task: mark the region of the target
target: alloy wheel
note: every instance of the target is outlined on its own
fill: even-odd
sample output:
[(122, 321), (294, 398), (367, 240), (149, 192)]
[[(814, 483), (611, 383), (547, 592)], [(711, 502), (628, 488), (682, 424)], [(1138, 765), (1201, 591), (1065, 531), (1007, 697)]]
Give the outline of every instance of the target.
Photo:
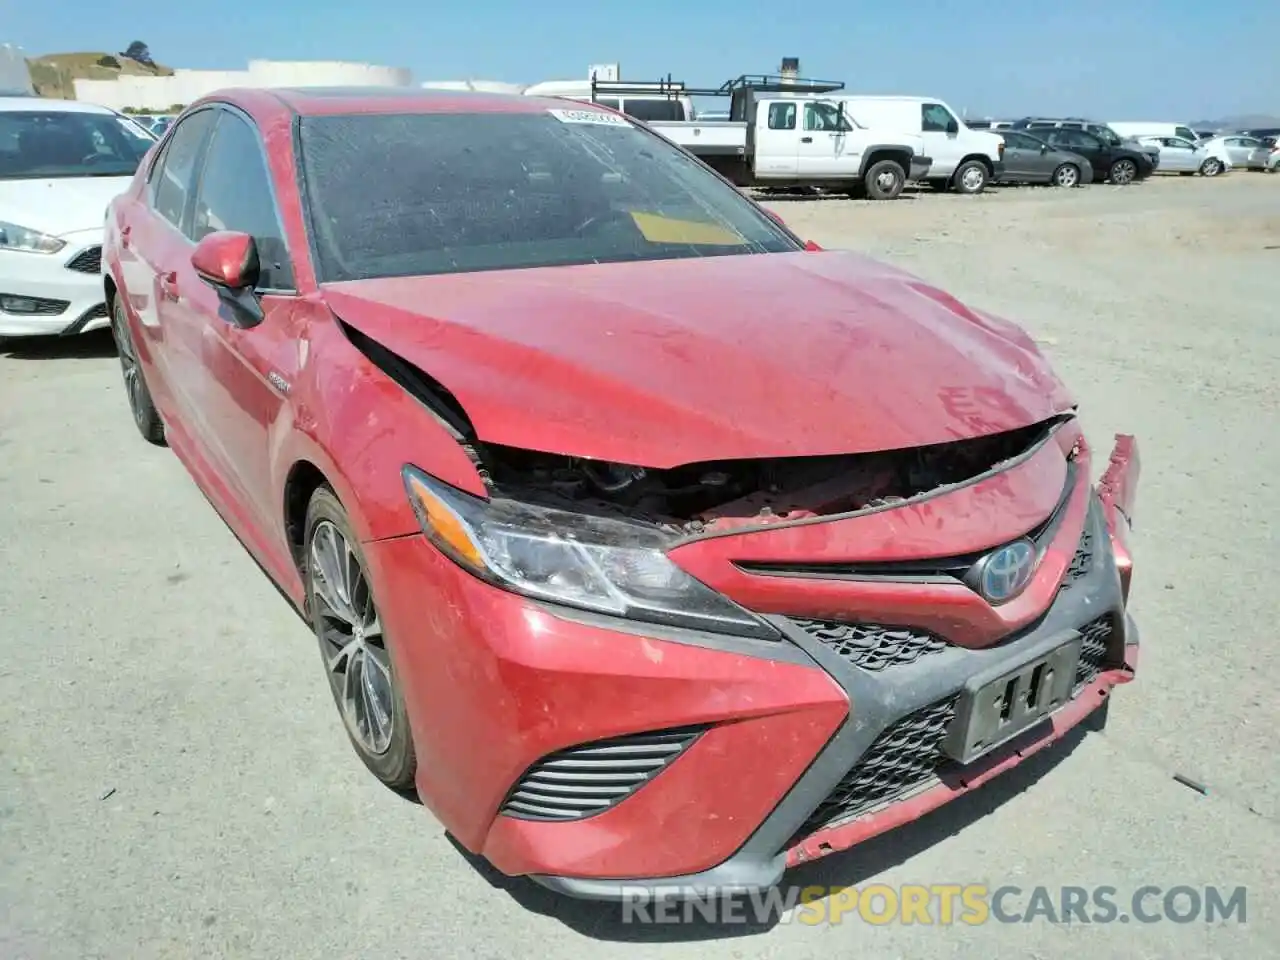
[(1204, 176), (1211, 177), (1217, 176), (1222, 171), (1222, 164), (1217, 158), (1210, 158), (1202, 165), (1201, 172)]
[(1131, 160), (1120, 160), (1112, 167), (1111, 174), (1112, 182), (1119, 185), (1126, 185), (1133, 181), (1136, 175), (1136, 166)]
[(1066, 164), (1059, 168), (1055, 175), (1055, 181), (1058, 186), (1068, 188), (1076, 186), (1079, 179), (1079, 174), (1076, 168), (1070, 164)]
[(312, 532), (310, 552), (311, 594), (315, 622), (329, 678), (349, 733), (363, 749), (374, 755), (384, 755), (392, 742), (395, 714), (391, 665), (366, 573), (343, 533), (330, 520), (320, 520)]
[(117, 298), (112, 317), (112, 330), (123, 374), (129, 406), (136, 423), (142, 425), (146, 411), (143, 402), (142, 390), (144, 389), (138, 360), (122, 305)]

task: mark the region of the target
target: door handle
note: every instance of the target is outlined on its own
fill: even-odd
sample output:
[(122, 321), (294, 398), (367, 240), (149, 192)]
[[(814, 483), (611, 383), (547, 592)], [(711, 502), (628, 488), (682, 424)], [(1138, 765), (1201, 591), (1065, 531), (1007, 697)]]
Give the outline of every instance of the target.
[(800, 143), (812, 143), (814, 139), (810, 136), (805, 136), (800, 139)]
[(177, 273), (174, 271), (160, 275), (159, 282), (160, 291), (162, 297), (168, 300), (175, 301), (179, 300), (177, 282)]

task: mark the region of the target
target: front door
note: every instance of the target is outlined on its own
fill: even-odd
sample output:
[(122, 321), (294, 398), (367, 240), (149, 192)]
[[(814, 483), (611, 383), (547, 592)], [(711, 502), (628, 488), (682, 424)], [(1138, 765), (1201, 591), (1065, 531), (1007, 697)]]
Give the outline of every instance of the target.
[(260, 315), (249, 314), (191, 273), (186, 299), (199, 340), (194, 346), (204, 385), (200, 398), (204, 422), (223, 458), (224, 466), (260, 531), (279, 527), (278, 483), (271, 473), (270, 433), (280, 414), (299, 364), (295, 319), (297, 303), (290, 260), (259, 134), (249, 118), (229, 109), (219, 113), (196, 194), (192, 218), (192, 238), (196, 242), (215, 230), (248, 233), (256, 242), (261, 267), (254, 293)]
[(839, 104), (829, 101), (810, 101), (803, 104), (803, 118), (798, 150), (798, 166), (801, 177), (849, 177), (857, 174), (861, 152), (850, 153), (850, 135), (852, 126)]
[(932, 158), (930, 177), (950, 177), (962, 158), (962, 147), (959, 140), (960, 123), (945, 105), (934, 102), (925, 102), (920, 106), (921, 114), (920, 128), (925, 156)]

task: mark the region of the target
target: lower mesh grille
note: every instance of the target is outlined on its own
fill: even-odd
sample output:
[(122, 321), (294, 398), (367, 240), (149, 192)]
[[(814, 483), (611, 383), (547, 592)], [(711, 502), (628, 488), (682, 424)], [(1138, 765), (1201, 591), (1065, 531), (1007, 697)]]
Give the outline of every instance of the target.
[(102, 250), (101, 246), (93, 246), (85, 249), (67, 262), (66, 267), (74, 271), (93, 274), (101, 273), (101, 256)]
[(943, 651), (948, 647), (945, 641), (923, 631), (866, 624), (857, 624), (799, 619), (792, 619), (792, 623), (848, 661), (865, 670), (877, 672), (889, 667), (909, 664), (926, 655)]
[(500, 813), (522, 819), (560, 821), (576, 820), (595, 815), (622, 801), (655, 777), (705, 731), (706, 727), (688, 727), (678, 729), (629, 735), (572, 747), (546, 756), (531, 767), (519, 780), (500, 809)]
[(935, 779), (937, 769), (945, 758), (941, 748), (954, 714), (958, 697), (953, 696), (909, 715), (893, 724), (878, 737), (822, 804), (813, 813), (793, 838), (792, 844), (815, 832), (853, 818), (882, 805), (899, 800)]
[(1083, 640), (1073, 688), (1078, 689), (1093, 681), (1106, 666), (1109, 658), (1111, 636), (1114, 630), (1112, 616), (1108, 614), (1095, 620), (1080, 628)]

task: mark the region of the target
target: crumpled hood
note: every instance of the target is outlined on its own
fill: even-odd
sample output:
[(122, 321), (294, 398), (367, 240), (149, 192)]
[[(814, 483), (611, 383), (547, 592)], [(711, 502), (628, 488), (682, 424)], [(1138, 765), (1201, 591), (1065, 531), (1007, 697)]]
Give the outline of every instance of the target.
[(422, 369), (455, 394), (484, 442), (659, 468), (710, 460), (856, 453), (910, 447), (1000, 432), (1038, 422), (1068, 409), (1074, 403), (1026, 335), (1011, 325), (974, 311), (918, 279), (854, 253), (828, 251), (591, 265), (343, 282), (323, 285), (323, 296), (340, 319)]
[(40, 179), (0, 179), (0, 219), (54, 236), (103, 227), (108, 206), (113, 199), (128, 189), (133, 176), (107, 177), (75, 177)]

